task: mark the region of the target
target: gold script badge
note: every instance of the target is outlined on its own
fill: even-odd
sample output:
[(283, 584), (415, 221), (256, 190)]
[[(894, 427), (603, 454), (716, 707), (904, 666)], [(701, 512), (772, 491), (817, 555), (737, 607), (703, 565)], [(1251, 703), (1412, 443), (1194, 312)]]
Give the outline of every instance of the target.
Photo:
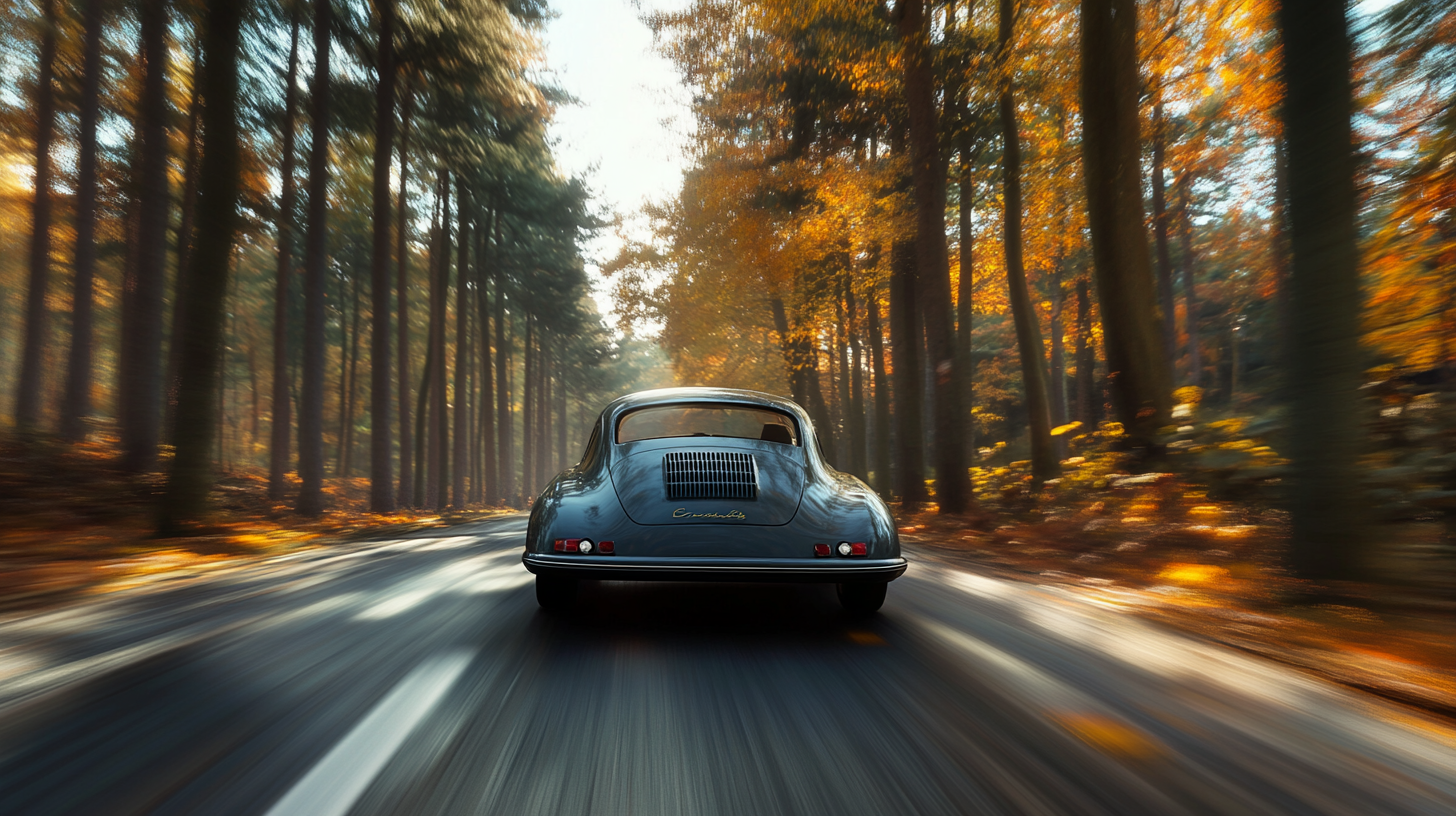
[(675, 519), (706, 519), (729, 520), (746, 520), (746, 516), (742, 511), (736, 510), (725, 513), (712, 512), (706, 513), (694, 513), (685, 508), (678, 508), (673, 511), (672, 517)]

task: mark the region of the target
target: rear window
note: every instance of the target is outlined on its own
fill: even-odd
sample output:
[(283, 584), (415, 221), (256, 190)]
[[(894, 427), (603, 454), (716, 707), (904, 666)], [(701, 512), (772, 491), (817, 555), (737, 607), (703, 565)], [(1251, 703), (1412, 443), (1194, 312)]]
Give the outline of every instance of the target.
[(692, 404), (655, 406), (637, 409), (624, 414), (617, 422), (616, 439), (618, 444), (650, 439), (686, 437), (708, 437), (756, 439), (797, 446), (801, 443), (796, 423), (790, 416), (773, 410), (744, 406)]

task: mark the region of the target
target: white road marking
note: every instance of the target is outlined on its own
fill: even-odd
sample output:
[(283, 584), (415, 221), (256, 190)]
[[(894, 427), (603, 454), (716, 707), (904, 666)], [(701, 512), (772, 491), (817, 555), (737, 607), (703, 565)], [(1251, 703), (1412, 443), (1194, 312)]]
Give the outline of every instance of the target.
[(435, 658), (419, 666), (405, 678), (267, 812), (267, 816), (344, 816), (406, 739), (434, 708), (473, 659), (474, 650), (457, 650)]

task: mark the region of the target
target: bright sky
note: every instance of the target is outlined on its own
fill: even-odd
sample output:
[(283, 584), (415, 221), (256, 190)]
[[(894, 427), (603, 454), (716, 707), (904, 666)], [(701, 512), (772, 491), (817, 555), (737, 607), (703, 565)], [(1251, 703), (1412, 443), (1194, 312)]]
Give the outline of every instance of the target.
[[(559, 17), (549, 23), (546, 33), (548, 67), (565, 90), (578, 99), (580, 104), (559, 109), (551, 132), (559, 142), (555, 153), (565, 173), (587, 174), (598, 204), (627, 217), (647, 200), (666, 200), (677, 193), (685, 164), (683, 151), (691, 121), (686, 94), (671, 63), (654, 52), (651, 32), (639, 19), (644, 9), (685, 7), (685, 0), (555, 0), (552, 5)], [(595, 262), (609, 260), (620, 247), (620, 240), (608, 230), (588, 250), (588, 270), (595, 276)], [(597, 279), (598, 299), (604, 312), (611, 308), (604, 281)]]

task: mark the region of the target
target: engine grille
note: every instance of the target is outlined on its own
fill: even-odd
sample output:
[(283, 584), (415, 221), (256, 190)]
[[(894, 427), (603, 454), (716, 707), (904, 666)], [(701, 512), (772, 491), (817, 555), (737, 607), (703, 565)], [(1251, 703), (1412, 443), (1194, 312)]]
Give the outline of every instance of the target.
[(668, 500), (697, 499), (757, 499), (757, 473), (756, 462), (751, 454), (719, 451), (667, 452), (663, 460), (663, 472)]

